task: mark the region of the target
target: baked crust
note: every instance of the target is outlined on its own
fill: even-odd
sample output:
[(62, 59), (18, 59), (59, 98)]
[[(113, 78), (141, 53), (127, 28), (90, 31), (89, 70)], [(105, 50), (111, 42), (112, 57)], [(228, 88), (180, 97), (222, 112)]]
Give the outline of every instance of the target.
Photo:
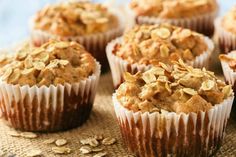
[(117, 17), (108, 11), (106, 7), (99, 4), (88, 2), (66, 2), (47, 6), (41, 10), (36, 14), (34, 19), (33, 24), (34, 29), (42, 30), (52, 34), (62, 36), (64, 37), (85, 35), (104, 32), (109, 30), (112, 28), (117, 27), (118, 23)]
[(204, 14), (210, 13), (215, 11), (219, 8), (218, 7), (216, 0), (132, 0), (130, 6), (136, 13), (139, 16), (152, 16), (156, 17), (172, 19), (173, 18), (188, 18), (193, 17)]
[(233, 95), (232, 89), (231, 85), (227, 85), (222, 81), (216, 78), (213, 72), (208, 71), (205, 69), (198, 69), (185, 65), (182, 60), (177, 61), (179, 62), (174, 62), (172, 66), (170, 66), (160, 63), (159, 66), (155, 66), (143, 73), (139, 72), (132, 76), (130, 73), (125, 73), (124, 76), (125, 82), (121, 84), (117, 91), (116, 90), (117, 99), (124, 107), (135, 112), (141, 111), (142, 112), (171, 112), (182, 113), (180, 112), (188, 113), (193, 112), (197, 113), (200, 111), (207, 111), (213, 107), (213, 106), (222, 102), (229, 97)]
[(77, 83), (80, 81), (85, 79), (93, 73), (95, 69), (95, 61), (93, 57), (79, 44), (75, 42), (64, 42), (50, 41), (39, 47), (33, 47), (28, 44), (24, 45), (16, 54), (11, 60), (11, 62), (2, 67), (0, 75), (2, 80), (10, 84), (19, 85), (27, 85), (32, 86), (36, 85), (40, 87), (44, 85), (46, 86), (62, 84), (67, 83)]
[(202, 35), (186, 29), (166, 24), (162, 24), (158, 25), (146, 25), (136, 26), (124, 34), (122, 43), (120, 45), (116, 45), (116, 49), (112, 52), (117, 56), (125, 60), (132, 64), (135, 63), (143, 64), (147, 65), (151, 64), (155, 65), (160, 61), (165, 63), (169, 63), (173, 60), (181, 59), (185, 62), (189, 61), (193, 61), (195, 58), (203, 53), (207, 50), (207, 44), (205, 43), (204, 36)]
[(4, 67), (7, 63), (8, 64), (12, 61), (13, 55), (12, 54), (4, 53), (6, 52), (1, 52), (0, 57), (0, 68)]
[(235, 29), (236, 21), (236, 6), (228, 12), (223, 18), (221, 22), (222, 27), (228, 31), (232, 33), (236, 34), (236, 27)]
[(230, 56), (226, 54), (220, 54), (219, 57), (220, 60), (225, 62), (228, 63), (229, 67), (234, 71), (236, 71), (236, 51), (232, 51), (231, 54), (233, 55)]

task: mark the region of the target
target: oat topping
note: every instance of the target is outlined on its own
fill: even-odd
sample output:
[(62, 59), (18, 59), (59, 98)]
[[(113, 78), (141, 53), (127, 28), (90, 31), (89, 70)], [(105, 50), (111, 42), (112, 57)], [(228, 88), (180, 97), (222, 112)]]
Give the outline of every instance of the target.
[[(55, 85), (67, 83), (76, 83), (84, 79), (93, 74), (95, 67), (95, 61), (91, 55), (80, 45), (74, 42), (63, 42), (51, 41), (38, 48), (36, 47), (25, 46), (17, 52), (17, 53), (10, 63), (3, 66), (0, 72), (1, 80), (11, 84), (27, 85), (31, 86), (35, 85), (40, 86), (48, 86), (52, 84)], [(24, 57), (18, 57), (20, 53), (25, 53)]]
[(139, 72), (134, 75), (127, 73), (124, 74), (125, 82), (121, 84), (116, 93), (117, 100), (126, 108), (134, 111), (135, 112), (139, 111), (144, 112), (174, 112), (179, 113), (183, 112), (186, 113), (193, 112), (206, 111), (210, 109), (215, 105), (221, 103), (225, 99), (233, 95), (233, 93), (231, 85), (226, 85), (224, 81), (219, 80), (215, 77), (214, 73), (206, 70), (205, 68), (201, 69), (197, 69), (187, 65), (181, 60), (175, 61), (171, 67), (171, 71), (168, 71), (163, 68), (163, 62), (161, 66), (155, 66), (149, 70), (143, 73)]
[(34, 149), (30, 150), (29, 152), (27, 152), (26, 156), (29, 157), (38, 157), (42, 156), (42, 151), (38, 149)]
[(13, 137), (20, 137), (22, 135), (20, 133), (14, 130), (10, 131), (9, 130), (8, 135), (9, 135)]
[(13, 137), (22, 137), (28, 139), (34, 139), (38, 137), (38, 135), (32, 132), (19, 132), (15, 130), (10, 130), (12, 131), (8, 131), (8, 135), (12, 136)]
[(221, 25), (222, 23), (223, 28), (230, 32), (234, 33), (235, 35), (236, 33), (236, 28), (235, 30), (236, 20), (236, 6), (235, 6), (227, 13), (226, 14), (223, 18), (222, 21)]
[(227, 62), (230, 68), (234, 71), (236, 71), (236, 51), (232, 51), (231, 54), (232, 55), (225, 54), (227, 55), (223, 54), (219, 55), (219, 59), (222, 61)]
[(1, 52), (0, 57), (0, 68), (1, 68), (7, 64), (11, 62), (12, 58), (12, 55), (10, 54), (6, 54), (8, 53)]
[(90, 139), (88, 144), (93, 147), (97, 147), (99, 144), (99, 142), (94, 138), (92, 138)]
[(71, 153), (71, 149), (67, 147), (52, 147), (52, 151), (56, 154), (70, 154)]
[(94, 148), (93, 147), (92, 152), (99, 152), (103, 151), (103, 148)]
[(115, 138), (107, 137), (108, 138), (104, 138), (102, 141), (102, 144), (105, 145), (111, 145), (115, 143), (116, 141), (116, 139)]
[(132, 64), (136, 63), (149, 65), (148, 64), (156, 65), (160, 61), (166, 63), (170, 63), (171, 60), (176, 60), (181, 59), (185, 61), (185, 62), (192, 61), (198, 56), (205, 52), (208, 48), (203, 36), (195, 32), (193, 32), (188, 29), (173, 26), (166, 24), (162, 24), (158, 25), (148, 25), (136, 26), (132, 29), (125, 33), (121, 44), (117, 44), (116, 49), (112, 52), (116, 55), (124, 59)]
[(37, 134), (30, 132), (24, 132), (20, 133), (20, 136), (26, 138), (33, 139), (38, 137)]
[(162, 18), (170, 18), (168, 19), (177, 18), (186, 18), (200, 15), (213, 12), (217, 10), (218, 6), (216, 0), (132, 0), (130, 5), (132, 9), (136, 12), (137, 15), (148, 16), (152, 16)]
[(55, 141), (55, 144), (58, 146), (63, 146), (67, 144), (67, 140), (63, 139), (59, 139)]
[(93, 154), (93, 156), (97, 157), (101, 157), (109, 155), (107, 154), (109, 153), (105, 152), (106, 148), (116, 143), (117, 142), (116, 138), (110, 137), (106, 137), (101, 134), (97, 134), (90, 137), (85, 138), (80, 140), (80, 142), (82, 145), (82, 147), (80, 147), (81, 156), (87, 155), (89, 156)]
[(92, 149), (88, 146), (83, 146), (80, 148), (80, 152), (83, 154), (88, 154), (92, 152)]
[(89, 139), (91, 138), (86, 138), (88, 139), (81, 139), (80, 142), (82, 145), (85, 145), (89, 144)]
[(106, 7), (99, 4), (88, 2), (66, 2), (57, 4), (47, 6), (38, 12), (34, 20), (34, 28), (36, 29), (43, 30), (56, 35), (63, 36), (73, 36), (90, 34), (95, 33), (104, 32), (108, 30), (117, 26), (118, 24), (118, 20), (115, 15), (109, 12)]
[(54, 139), (48, 139), (44, 141), (43, 140), (43, 144), (51, 144), (55, 143), (56, 140)]
[(103, 140), (103, 135), (99, 134), (98, 135), (94, 135), (94, 138), (97, 140)]

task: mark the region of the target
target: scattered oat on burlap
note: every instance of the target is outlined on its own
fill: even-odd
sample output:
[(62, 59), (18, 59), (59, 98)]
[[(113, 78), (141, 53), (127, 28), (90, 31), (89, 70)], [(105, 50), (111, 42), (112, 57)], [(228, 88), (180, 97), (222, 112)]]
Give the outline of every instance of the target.
[[(102, 134), (107, 137), (113, 137), (118, 139), (116, 143), (110, 146), (103, 146), (104, 150), (107, 152), (109, 157), (123, 156), (127, 154), (127, 150), (125, 146), (122, 141), (119, 128), (116, 122), (115, 116), (112, 104), (111, 97), (113, 91), (111, 79), (111, 74), (106, 74), (101, 77), (97, 95), (92, 113), (89, 119), (85, 124), (78, 128), (68, 131), (59, 133), (45, 134), (38, 134), (39, 136), (34, 139), (30, 139), (15, 137), (10, 136), (8, 133), (11, 129), (3, 123), (3, 120), (0, 120), (0, 147), (3, 152), (8, 152), (14, 154), (18, 157), (25, 157), (29, 151), (37, 149), (41, 150), (43, 155), (48, 157), (52, 157), (57, 156), (52, 151), (53, 144), (45, 144), (44, 141), (48, 139), (66, 139), (69, 143), (65, 146), (68, 147), (72, 150), (70, 154), (65, 156), (72, 157), (76, 157), (81, 155), (79, 148), (82, 146), (79, 140), (98, 134)], [(226, 156), (235, 155), (236, 153), (236, 106), (232, 112), (228, 127), (227, 128), (227, 134), (223, 145), (217, 155), (217, 156), (222, 157)]]
[[(112, 137), (117, 139), (116, 143), (112, 145), (102, 147), (109, 157), (113, 157), (124, 156), (128, 154), (128, 152), (122, 140), (119, 128), (117, 124), (111, 98), (113, 92), (113, 88), (112, 81), (110, 73), (102, 75), (100, 81), (97, 93), (93, 110), (89, 119), (85, 124), (78, 128), (63, 132), (58, 133), (46, 134), (38, 134), (38, 137), (31, 139), (19, 137), (14, 137), (8, 134), (11, 129), (0, 119), (0, 157), (2, 152), (16, 155), (14, 157), (25, 157), (33, 150), (40, 150), (44, 156), (51, 157), (56, 157), (61, 155), (55, 155), (52, 150), (54, 140), (61, 139), (65, 139), (69, 142), (63, 147), (67, 147), (71, 149), (70, 153), (64, 156), (72, 157), (76, 157), (81, 156), (80, 148), (82, 147), (80, 140), (96, 135), (101, 135), (101, 134), (105, 137)], [(232, 156), (236, 156), (236, 106), (234, 105), (231, 113), (231, 117), (228, 124), (224, 141), (223, 145), (216, 155), (218, 157)], [(215, 69), (221, 69), (219, 63), (212, 63), (216, 68), (212, 69), (215, 71)], [(217, 60), (215, 56), (213, 60)], [(221, 72), (218, 73), (222, 76)], [(45, 140), (48, 144), (45, 144)], [(217, 56), (217, 53), (214, 54)]]

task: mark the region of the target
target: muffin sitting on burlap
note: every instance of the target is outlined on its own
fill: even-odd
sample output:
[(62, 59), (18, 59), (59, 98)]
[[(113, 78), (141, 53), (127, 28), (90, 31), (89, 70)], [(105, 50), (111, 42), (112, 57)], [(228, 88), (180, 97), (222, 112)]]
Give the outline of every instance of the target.
[(214, 20), (217, 15), (218, 9), (218, 5), (216, 0), (131, 0), (129, 8), (129, 12), (135, 19), (136, 23), (141, 24), (149, 24), (168, 23), (190, 29), (209, 36), (213, 35), (214, 31)]
[(101, 4), (89, 2), (76, 1), (74, 2), (66, 2), (54, 4), (45, 7), (36, 13), (30, 24), (31, 30), (31, 39), (35, 45), (40, 45), (46, 42), (50, 39), (53, 39), (67, 41), (75, 41), (80, 43), (103, 65), (103, 69), (108, 68), (105, 52), (105, 48), (106, 44), (114, 38), (120, 36), (123, 29), (123, 25), (120, 18), (120, 13), (114, 9), (108, 8)]
[[(88, 117), (91, 110), (94, 99), (95, 91), (98, 81), (100, 73), (100, 66), (90, 54), (80, 45), (74, 42), (63, 42), (51, 41), (37, 48), (27, 45), (18, 51), (10, 63), (2, 67), (0, 74), (1, 84), (0, 82), (1, 98), (1, 109), (6, 120), (8, 120), (14, 128), (30, 131), (55, 131), (68, 129), (82, 124)], [(6, 95), (11, 96), (10, 100)]]
[(216, 77), (213, 72), (207, 71), (205, 68), (197, 69), (187, 65), (180, 61), (171, 66), (162, 63), (158, 66), (155, 66), (144, 72), (139, 72), (133, 75), (129, 73), (124, 74), (125, 81), (119, 87), (113, 95), (113, 102), (116, 114), (124, 140), (132, 152), (141, 157), (146, 157), (167, 156), (165, 154), (172, 156), (210, 156), (218, 149), (221, 144), (223, 139), (228, 118), (229, 118), (234, 96), (231, 85), (227, 85)]
[(214, 44), (209, 38), (185, 28), (178, 27), (167, 24), (160, 24), (158, 25), (138, 25), (129, 30), (121, 37), (109, 43), (107, 47), (107, 55), (111, 70), (115, 87), (116, 87), (122, 82), (123, 78), (123, 73), (127, 71), (133, 74), (139, 71), (144, 71), (154, 65), (158, 65), (159, 61), (170, 65), (173, 60), (182, 59), (186, 63), (194, 67), (199, 68), (208, 67), (210, 58), (212, 53), (214, 49)]

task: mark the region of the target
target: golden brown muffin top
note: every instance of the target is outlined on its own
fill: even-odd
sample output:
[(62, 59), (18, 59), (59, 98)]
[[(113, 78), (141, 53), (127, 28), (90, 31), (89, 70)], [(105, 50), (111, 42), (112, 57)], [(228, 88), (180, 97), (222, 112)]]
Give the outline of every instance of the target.
[(185, 61), (194, 61), (195, 57), (200, 55), (208, 49), (207, 45), (205, 42), (204, 36), (186, 29), (165, 24), (159, 25), (148, 25), (136, 26), (124, 34), (123, 39), (121, 44), (117, 44), (113, 53), (116, 55), (132, 64), (135, 63), (150, 65), (148, 64), (155, 64), (160, 61), (166, 63), (170, 63), (171, 60), (177, 60), (181, 58)]
[(232, 89), (231, 85), (226, 85), (223, 81), (219, 80), (215, 77), (214, 73), (206, 70), (207, 69), (198, 69), (185, 65), (182, 60), (177, 61), (171, 66), (166, 65), (162, 63), (158, 66), (154, 66), (149, 70), (143, 73), (139, 72), (132, 76), (130, 73), (125, 73), (124, 76), (125, 82), (121, 84), (116, 93), (117, 100), (126, 108), (135, 112), (139, 111), (144, 112), (162, 112), (169, 111), (167, 112), (186, 113), (204, 111), (211, 109), (215, 105), (221, 103), (225, 99), (233, 95)]
[(236, 6), (234, 7), (232, 8), (234, 9), (232, 9), (227, 13), (226, 14), (223, 18), (221, 23), (224, 28), (225, 29), (230, 32), (236, 34), (236, 26), (235, 28), (236, 24)]
[(4, 53), (6, 52), (1, 52), (0, 57), (0, 68), (4, 67), (7, 63), (8, 64), (12, 61), (13, 55), (12, 54)]
[(2, 67), (0, 75), (1, 80), (10, 84), (17, 85), (27, 85), (32, 86), (36, 85), (39, 87), (44, 85), (46, 86), (62, 84), (67, 83), (77, 83), (85, 79), (94, 73), (95, 67), (95, 61), (93, 57), (80, 45), (74, 42), (63, 42), (51, 41), (46, 43), (40, 47), (32, 47), (28, 44), (23, 46), (16, 54), (14, 58), (12, 58), (11, 62)]
[(232, 51), (231, 53), (230, 51), (230, 55), (228, 54), (223, 54), (219, 55), (219, 59), (222, 61), (227, 62), (230, 68), (234, 71), (236, 71), (236, 51)]
[(130, 5), (132, 9), (136, 12), (137, 15), (146, 16), (152, 16), (162, 18), (170, 18), (168, 19), (177, 18), (188, 18), (196, 16), (213, 12), (217, 10), (218, 6), (216, 0), (132, 0)]
[(100, 4), (97, 4), (89, 2), (66, 2), (62, 3), (50, 5), (44, 8), (37, 13), (34, 19), (34, 29), (42, 30), (47, 32), (53, 34), (61, 36), (73, 36), (86, 35), (95, 33), (99, 33), (107, 31), (118, 25), (118, 21), (117, 17), (109, 12), (108, 9)]

